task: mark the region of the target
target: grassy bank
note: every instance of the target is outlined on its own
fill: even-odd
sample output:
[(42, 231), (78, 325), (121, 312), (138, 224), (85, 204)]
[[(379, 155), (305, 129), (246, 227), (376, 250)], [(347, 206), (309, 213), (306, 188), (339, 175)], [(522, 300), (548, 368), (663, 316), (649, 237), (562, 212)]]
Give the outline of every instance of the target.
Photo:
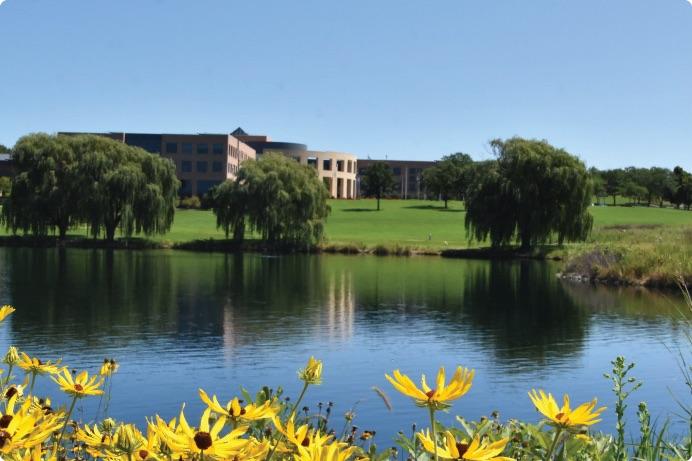
[[(565, 273), (574, 278), (585, 278), (596, 281), (651, 285), (672, 285), (676, 274), (683, 274), (692, 282), (692, 212), (679, 210), (642, 207), (599, 206), (589, 209), (594, 217), (594, 230), (587, 242), (560, 246), (547, 245), (526, 256), (530, 257), (563, 259), (567, 261)], [(438, 202), (415, 200), (382, 200), (382, 211), (376, 211), (376, 201), (364, 199), (351, 201), (331, 200), (332, 212), (326, 223), (327, 241), (315, 250), (329, 252), (409, 255), (414, 254), (443, 254), (454, 257), (473, 257), (480, 258), (517, 256), (512, 252), (489, 252), (481, 249), (486, 243), (469, 242), (464, 226), (465, 213), (461, 202), (451, 201), (447, 210)], [(250, 241), (241, 246), (226, 241), (223, 232), (217, 229), (212, 211), (178, 210), (171, 231), (164, 235), (145, 239), (119, 240), (115, 246), (119, 248), (175, 248), (205, 251), (259, 251), (268, 249), (261, 243)], [(86, 238), (86, 228), (71, 232), (71, 246), (103, 246), (103, 242), (94, 242)], [(6, 245), (27, 245), (30, 241), (5, 237), (0, 243)], [(55, 240), (48, 239), (38, 243), (45, 246), (55, 244)]]

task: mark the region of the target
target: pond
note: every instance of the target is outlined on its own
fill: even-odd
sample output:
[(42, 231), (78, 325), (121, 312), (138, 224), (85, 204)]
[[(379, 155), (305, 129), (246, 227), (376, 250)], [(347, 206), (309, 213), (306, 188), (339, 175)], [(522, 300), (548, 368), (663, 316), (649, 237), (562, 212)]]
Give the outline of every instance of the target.
[[(660, 423), (670, 414), (674, 430), (684, 431), (675, 399), (690, 402), (678, 361), (679, 349), (689, 353), (685, 323), (681, 320), (682, 300), (676, 293), (658, 294), (642, 290), (599, 287), (563, 282), (555, 277), (556, 264), (535, 261), (476, 261), (421, 257), (318, 256), (300, 255), (272, 257), (165, 251), (124, 251), (0, 248), (0, 303), (14, 305), (18, 310), (0, 326), (0, 348), (12, 344), (43, 359), (62, 358), (71, 368), (97, 370), (104, 357), (115, 357), (122, 365), (113, 382), (109, 415), (143, 425), (146, 415), (176, 416), (182, 402), (194, 421), (203, 407), (197, 395), (198, 388), (217, 394), (224, 403), (238, 393), (241, 385), (254, 392), (264, 386), (281, 387), (294, 398), (300, 387), (296, 372), (311, 354), (324, 360), (323, 386), (311, 388), (304, 403), (315, 413), (319, 402), (333, 402), (332, 425), (340, 431), (345, 411), (355, 407), (356, 423), (361, 429), (375, 429), (379, 446), (388, 446), (399, 429), (409, 433), (411, 422), (426, 425), (426, 413), (395, 392), (383, 376), (397, 368), (415, 378), (422, 373), (433, 375), (441, 364), (451, 368), (459, 364), (476, 369), (473, 387), (442, 419), (452, 423), (454, 414), (475, 419), (499, 409), (501, 418), (539, 419), (526, 394), (531, 388), (542, 388), (555, 394), (569, 393), (576, 403), (596, 397), (609, 408), (597, 429), (614, 432), (613, 397), (602, 374), (610, 369), (610, 361), (620, 353), (638, 364), (632, 373), (645, 383), (632, 397), (628, 431), (636, 432), (636, 403), (645, 399)], [(94, 398), (81, 402), (77, 416), (87, 420), (94, 418), (99, 401)], [(52, 395), (57, 405), (67, 402), (50, 380), (42, 379), (36, 389)], [(385, 390), (394, 408), (389, 412), (372, 386)]]

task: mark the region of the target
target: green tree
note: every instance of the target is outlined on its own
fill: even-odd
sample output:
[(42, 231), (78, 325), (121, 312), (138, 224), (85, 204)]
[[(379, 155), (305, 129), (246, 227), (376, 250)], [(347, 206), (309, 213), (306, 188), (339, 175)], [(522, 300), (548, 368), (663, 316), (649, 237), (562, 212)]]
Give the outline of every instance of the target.
[(489, 167), (483, 176), (473, 181), (467, 193), (466, 204), (467, 211), (465, 224), (470, 236), (480, 241), (490, 238), (493, 247), (510, 244), (513, 240), (520, 242), (522, 250), (547, 241), (555, 234), (559, 243), (585, 239), (592, 228), (592, 218), (587, 210), (592, 198), (592, 186), (584, 164), (576, 157), (543, 141), (512, 138), (507, 140), (494, 140), (490, 142), (497, 155), (497, 161)]
[(381, 198), (391, 191), (394, 187), (395, 183), (391, 170), (387, 164), (383, 162), (373, 162), (364, 172), (362, 176), (360, 185), (362, 194), (367, 197), (374, 197), (377, 201), (377, 210), (380, 211), (380, 202)]
[(60, 239), (64, 239), (70, 226), (79, 222), (81, 210), (78, 203), (83, 195), (77, 180), (77, 159), (66, 138), (39, 133), (24, 136), (16, 143), (13, 156), (16, 174), (13, 179), (10, 197), (3, 208), (3, 220), (7, 228), (14, 232), (32, 233), (37, 236), (45, 236), (56, 227), (58, 231)]
[(457, 153), (443, 157), (441, 161), (437, 163), (423, 172), (423, 182), (426, 189), (426, 192), (440, 198), (444, 201), (444, 207), (448, 209), (448, 200), (455, 198), (462, 199), (467, 186), (470, 168), (473, 163), (473, 161), (469, 155), (461, 153)]
[(76, 136), (67, 138), (79, 158), (78, 169), (78, 179), (82, 196), (80, 203), (85, 221), (88, 225), (92, 236), (97, 237), (103, 232), (107, 241), (112, 242), (118, 227), (127, 238), (138, 232), (146, 235), (163, 234), (169, 230), (173, 221), (178, 188), (180, 184), (176, 177), (174, 164), (169, 160), (149, 153), (139, 148), (126, 145), (107, 138), (96, 136)]
[(0, 196), (3, 197), (7, 197), (11, 192), (11, 187), (12, 183), (11, 181), (11, 177), (6, 176), (2, 176), (1, 178), (0, 176)]
[(597, 198), (599, 206), (601, 203), (601, 199), (608, 195), (606, 187), (606, 182), (602, 175), (597, 169), (593, 167), (589, 169), (589, 172), (594, 194)]
[(224, 229), (227, 237), (232, 230), (235, 240), (241, 240), (245, 233), (245, 226), (259, 233), (262, 239), (271, 243), (312, 244), (319, 242), (323, 238), (324, 230), (324, 222), (330, 211), (328, 203), (329, 193), (317, 176), (314, 169), (298, 163), (291, 159), (279, 154), (266, 154), (256, 161), (243, 163), (235, 181), (222, 184), (216, 188), (212, 208), (217, 219), (217, 227)]
[(616, 199), (622, 186), (624, 173), (622, 169), (614, 169), (612, 170), (608, 170), (601, 172), (601, 176), (605, 181), (606, 192), (612, 197), (614, 207), (617, 204)]
[(227, 239), (231, 233), (233, 233), (233, 240), (240, 242), (244, 239), (245, 231), (245, 223), (248, 212), (248, 191), (247, 182), (242, 183), (238, 180), (234, 181), (226, 181), (212, 189), (213, 198), (211, 202), (211, 206), (215, 214), (217, 228), (223, 229)]
[(172, 162), (139, 149), (103, 137), (93, 136), (52, 136), (44, 134), (34, 134), (23, 137), (16, 145), (13, 156), (17, 173), (13, 179), (10, 198), (3, 208), (3, 220), (13, 233), (20, 231), (42, 237), (56, 228), (61, 239), (64, 239), (70, 227), (82, 223), (87, 223), (94, 238), (104, 229), (107, 240), (113, 241), (118, 226), (126, 236), (141, 232), (148, 235), (166, 232), (172, 223), (177, 191), (179, 185)]
[(0, 144), (0, 153), (8, 153), (10, 152), (10, 148), (2, 144)]

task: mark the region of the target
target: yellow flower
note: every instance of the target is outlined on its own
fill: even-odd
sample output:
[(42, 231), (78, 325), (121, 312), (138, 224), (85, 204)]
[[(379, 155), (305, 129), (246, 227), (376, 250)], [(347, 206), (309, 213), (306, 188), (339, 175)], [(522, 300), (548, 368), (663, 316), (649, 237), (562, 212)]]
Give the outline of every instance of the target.
[(529, 394), (530, 398), (537, 410), (541, 413), (553, 423), (564, 428), (586, 426), (593, 425), (601, 420), (596, 418), (607, 408), (603, 407), (596, 409), (597, 399), (584, 403), (572, 410), (570, 406), (569, 396), (565, 394), (563, 398), (563, 406), (560, 408), (551, 394), (546, 394), (542, 389), (538, 392), (532, 390)]
[(298, 377), (302, 380), (307, 384), (312, 384), (317, 385), (321, 384), (322, 368), (322, 361), (318, 360), (311, 356), (308, 361), (306, 367), (298, 371)]
[[(478, 435), (474, 437), (470, 445), (466, 441), (458, 442), (450, 431), (445, 431), (444, 436), (445, 442), (443, 447), (437, 447), (437, 455), (445, 459), (481, 461), (513, 461), (512, 458), (499, 456), (504, 450), (509, 440), (505, 438), (495, 442), (489, 443), (488, 439), (481, 441)], [(435, 454), (435, 444), (428, 431), (417, 433), (418, 437), (426, 451)]]
[(98, 389), (103, 383), (103, 378), (99, 378), (96, 376), (89, 377), (87, 371), (83, 371), (74, 378), (68, 369), (63, 369), (62, 372), (57, 374), (57, 378), (51, 376), (51, 379), (57, 383), (64, 392), (76, 398), (81, 398), (90, 395), (99, 395), (103, 394), (103, 390)]
[(298, 448), (298, 452), (294, 457), (294, 461), (345, 461), (359, 451), (359, 448), (355, 446), (349, 446), (348, 448), (346, 443), (334, 442), (328, 444), (320, 442), (321, 443), (314, 443), (307, 447), (299, 446)]
[(105, 359), (104, 360), (99, 373), (102, 377), (103, 376), (109, 377), (117, 371), (120, 365), (113, 359)]
[(315, 430), (310, 430), (308, 424), (300, 426), (296, 430), (293, 418), (288, 419), (285, 428), (278, 417), (274, 417), (273, 421), (278, 431), (285, 435), (288, 440), (297, 447), (307, 447), (314, 444), (323, 444), (332, 438), (330, 435), (324, 435)]
[(20, 351), (20, 357), (17, 363), (19, 367), (26, 371), (28, 373), (36, 375), (53, 374), (57, 374), (60, 370), (59, 366), (60, 360), (54, 363), (50, 361), (43, 362), (39, 359), (34, 357), (34, 358), (29, 357), (26, 353)]
[(13, 346), (10, 346), (6, 354), (3, 359), (3, 362), (9, 365), (14, 365), (18, 363), (19, 359), (17, 348)]
[(23, 449), (29, 449), (42, 443), (54, 432), (60, 428), (62, 424), (61, 417), (53, 414), (45, 416), (42, 412), (32, 411), (32, 400), (26, 400), (16, 412), (14, 408), (17, 397), (15, 394), (8, 402), (6, 412), (0, 418), (0, 453), (7, 454)]
[(440, 367), (435, 384), (435, 388), (431, 389), (427, 384), (425, 375), (422, 375), (421, 384), (422, 389), (418, 388), (407, 375), (402, 374), (398, 369), (393, 372), (393, 378), (386, 374), (385, 377), (393, 386), (397, 390), (403, 394), (413, 398), (418, 406), (436, 409), (445, 409), (450, 406), (448, 402), (460, 398), (470, 390), (475, 372), (466, 368), (458, 367), (449, 384), (445, 384), (445, 371), (444, 367)]
[(113, 435), (109, 432), (100, 430), (100, 429), (95, 423), (93, 428), (86, 425), (82, 428), (77, 427), (76, 435), (76, 439), (87, 446), (87, 452), (94, 458), (100, 457), (102, 458), (107, 457), (107, 450), (111, 448), (113, 444)]
[(15, 308), (9, 305), (3, 305), (0, 309), (0, 322), (1, 322), (8, 316), (15, 311)]
[(211, 399), (203, 389), (199, 389), (199, 394), (202, 401), (214, 412), (236, 420), (254, 421), (259, 419), (272, 418), (276, 413), (271, 401), (266, 401), (263, 405), (257, 406), (251, 403), (243, 407), (237, 397), (228, 402), (225, 407), (221, 405), (214, 394)]
[(156, 432), (162, 440), (170, 449), (174, 459), (180, 456), (193, 457), (203, 452), (205, 458), (210, 457), (216, 459), (231, 459), (248, 446), (248, 440), (240, 437), (247, 431), (247, 426), (241, 426), (222, 437), (218, 436), (227, 419), (222, 415), (210, 428), (209, 419), (212, 410), (207, 408), (201, 417), (199, 429), (195, 430), (188, 425), (182, 409), (179, 418), (179, 424), (177, 428), (173, 428), (158, 416), (156, 418)]

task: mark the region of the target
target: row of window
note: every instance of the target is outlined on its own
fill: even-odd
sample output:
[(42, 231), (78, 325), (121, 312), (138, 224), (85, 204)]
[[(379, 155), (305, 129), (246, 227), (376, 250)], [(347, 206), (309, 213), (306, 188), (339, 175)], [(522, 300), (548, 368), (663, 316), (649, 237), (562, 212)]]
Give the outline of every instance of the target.
[[(204, 173), (208, 172), (209, 162), (205, 161), (195, 161), (196, 170), (195, 171), (200, 173)], [(181, 172), (192, 172), (193, 162), (184, 160), (181, 163)], [(215, 162), (211, 162), (211, 172), (223, 172), (223, 162), (213, 161)]]
[[(193, 162), (195, 167), (195, 171), (199, 173), (205, 173), (209, 171), (209, 162), (205, 161), (198, 161), (194, 162), (186, 160), (183, 160), (180, 165), (181, 172), (188, 173), (193, 171)], [(213, 161), (211, 164), (211, 172), (222, 172), (223, 168), (224, 162), (217, 161)], [(228, 163), (226, 165), (227, 173), (237, 174), (239, 170), (239, 166), (237, 165)]]
[[(184, 154), (193, 154), (193, 150), (198, 154), (210, 154), (210, 148), (208, 143), (199, 143), (195, 144), (182, 142), (180, 145), (181, 152)], [(166, 154), (177, 154), (179, 151), (179, 143), (173, 142), (166, 142)], [(220, 143), (213, 143), (211, 146), (211, 153), (218, 155), (224, 155), (224, 145)]]

